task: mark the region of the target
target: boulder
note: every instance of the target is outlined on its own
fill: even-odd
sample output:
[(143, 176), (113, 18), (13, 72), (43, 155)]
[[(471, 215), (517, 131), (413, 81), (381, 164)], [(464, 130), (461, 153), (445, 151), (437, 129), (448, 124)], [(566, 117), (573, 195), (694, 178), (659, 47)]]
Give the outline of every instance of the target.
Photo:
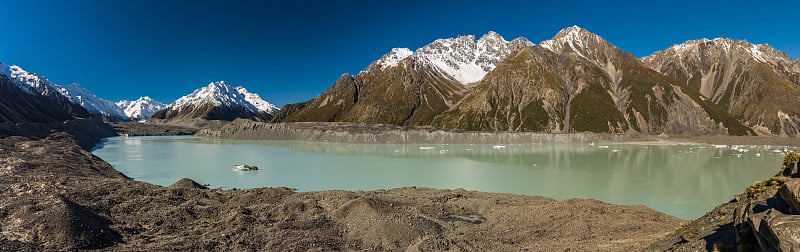
[(207, 187), (202, 185), (191, 179), (187, 178), (183, 178), (169, 186), (169, 188), (174, 188), (195, 189), (208, 189)]
[(788, 215), (774, 209), (771, 209), (763, 212), (750, 215), (748, 221), (758, 241), (759, 245), (763, 251), (800, 251), (800, 215)]
[(779, 196), (792, 208), (792, 212), (797, 213), (800, 209), (800, 178), (794, 178), (786, 181), (782, 187), (778, 191)]

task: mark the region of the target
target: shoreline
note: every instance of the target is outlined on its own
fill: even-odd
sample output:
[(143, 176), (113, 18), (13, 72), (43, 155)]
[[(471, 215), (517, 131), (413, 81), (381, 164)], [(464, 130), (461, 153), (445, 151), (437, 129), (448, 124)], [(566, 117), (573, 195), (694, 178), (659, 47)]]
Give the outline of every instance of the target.
[[(731, 203), (722, 204), (702, 217), (691, 221), (676, 230), (682, 220), (640, 205), (617, 205), (590, 199), (555, 200), (545, 197), (471, 191), (404, 187), (385, 190), (363, 191), (330, 190), (307, 192), (295, 192), (288, 188), (208, 189), (189, 179), (183, 179), (167, 187), (131, 180), (101, 159), (75, 144), (75, 139), (100, 141), (97, 133), (79, 137), (58, 133), (47, 136), (35, 126), (25, 126), (21, 134), (39, 132), (33, 138), (8, 136), (0, 137), (0, 158), (7, 163), (0, 166), (0, 186), (15, 188), (6, 194), (8, 200), (0, 204), (0, 209), (8, 214), (0, 223), (4, 229), (0, 236), (0, 248), (23, 251), (92, 249), (111, 250), (251, 250), (255, 249), (286, 250), (322, 249), (327, 250), (446, 250), (470, 248), (474, 250), (521, 249), (543, 251), (555, 249), (594, 250), (662, 250), (679, 244), (679, 232), (696, 232), (690, 230), (715, 230), (726, 226), (716, 220), (732, 214), (719, 208), (730, 208)], [(632, 144), (728, 144), (751, 145), (775, 141), (769, 137), (615, 135), (601, 134), (558, 135), (539, 133), (522, 133), (550, 141), (580, 140), (586, 143), (599, 139), (624, 140)], [(454, 140), (445, 134), (458, 132), (381, 125), (363, 128), (357, 125), (355, 135), (342, 130), (355, 127), (351, 124), (325, 131), (324, 125), (313, 123), (287, 131), (289, 136), (303, 139), (271, 139), (276, 140), (325, 140), (325, 133), (344, 139), (369, 140), (398, 140), (396, 132), (425, 132), (440, 136), (434, 140)], [(466, 133), (492, 140), (531, 140), (516, 133)], [(686, 245), (696, 248), (719, 242), (728, 245), (735, 242), (727, 239), (709, 240), (691, 238)], [(377, 133), (383, 127), (393, 133), (380, 138), (363, 136)], [(224, 132), (227, 126), (199, 131)], [(164, 127), (153, 131), (167, 133)], [(786, 143), (793, 143), (793, 139), (784, 139)]]
[(793, 138), (774, 136), (735, 136), (713, 135), (654, 135), (634, 133), (556, 133), (521, 132), (478, 132), (451, 130), (422, 127), (403, 127), (391, 125), (370, 125), (346, 123), (318, 123), (314, 122), (296, 123), (269, 123), (238, 119), (219, 127), (199, 129), (195, 135), (199, 137), (242, 140), (291, 140), (317, 142), (357, 143), (378, 144), (526, 144), (549, 143), (613, 143), (667, 145), (703, 144), (720, 145), (768, 145), (778, 147), (800, 147), (800, 138)]
[(298, 250), (451, 250), (455, 249), (486, 250), (509, 250), (522, 248), (537, 251), (556, 249), (588, 250), (602, 248), (613, 251), (642, 249), (674, 228), (681, 220), (640, 205), (617, 205), (589, 199), (556, 200), (544, 197), (460, 190), (449, 190), (405, 187), (386, 190), (360, 191), (330, 190), (298, 193), (286, 188), (208, 189), (189, 179), (183, 179), (167, 187), (131, 180), (103, 160), (76, 146), (69, 134), (57, 133), (39, 140), (16, 136), (0, 138), (0, 159), (7, 162), (0, 166), (0, 186), (14, 189), (6, 193), (0, 209), (8, 215), (1, 219), (0, 248), (17, 251), (96, 249), (107, 250)]

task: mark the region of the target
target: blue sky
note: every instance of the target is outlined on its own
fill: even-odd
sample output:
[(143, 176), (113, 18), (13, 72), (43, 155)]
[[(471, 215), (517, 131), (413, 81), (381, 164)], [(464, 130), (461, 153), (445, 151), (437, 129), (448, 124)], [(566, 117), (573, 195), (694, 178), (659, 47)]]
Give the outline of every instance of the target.
[(115, 0), (111, 1), (69, 0), (0, 0), (0, 61), (37, 72), (60, 84), (79, 83), (97, 95), (110, 100), (133, 99), (146, 95), (168, 103), (212, 81), (223, 80), (245, 87), (278, 105), (311, 99), (329, 86), (343, 73), (356, 73), (394, 47), (418, 48), (436, 39), (471, 34), (481, 36), (492, 29), (509, 40), (522, 35), (535, 43), (552, 37), (562, 28), (577, 24), (605, 38), (611, 43), (640, 57), (690, 39), (724, 37), (769, 44), (787, 53), (794, 59), (800, 57), (800, 22), (797, 18), (800, 1), (548, 1), (359, 1), (268, 1)]

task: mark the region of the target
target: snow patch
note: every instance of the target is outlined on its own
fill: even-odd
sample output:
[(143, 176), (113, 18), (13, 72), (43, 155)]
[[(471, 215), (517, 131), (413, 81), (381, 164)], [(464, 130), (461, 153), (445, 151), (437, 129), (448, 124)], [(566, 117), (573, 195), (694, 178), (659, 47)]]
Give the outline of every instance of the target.
[(463, 84), (466, 84), (478, 82), (487, 74), (479, 65), (475, 64), (471, 64), (468, 62), (454, 62), (456, 65), (452, 65), (443, 59), (439, 58), (428, 58), (427, 60), (435, 66), (443, 73), (452, 77), (457, 81)]
[(393, 48), (390, 52), (383, 56), (378, 62), (379, 65), (381, 65), (381, 70), (388, 67), (393, 67), (397, 65), (400, 61), (414, 54), (410, 49), (406, 48)]
[(278, 110), (276, 106), (262, 99), (258, 94), (249, 92), (242, 86), (237, 86), (235, 89), (241, 94), (245, 96), (245, 100), (250, 103), (254, 106), (261, 112), (266, 112), (272, 114)]
[(121, 108), (111, 101), (100, 98), (96, 96), (78, 84), (76, 82), (65, 86), (55, 86), (55, 89), (74, 103), (78, 104), (87, 109), (90, 113), (103, 116), (114, 117), (123, 119), (128, 117)]
[(758, 45), (754, 44), (753, 43), (750, 47), (746, 48), (750, 53), (755, 60), (762, 62), (767, 63), (763, 56), (763, 53), (759, 50)]
[(529, 45), (530, 43), (523, 43), (528, 40), (521, 41), (509, 42), (495, 32), (491, 31), (476, 40), (474, 35), (460, 36), (455, 38), (439, 39), (417, 50), (413, 56), (416, 59), (430, 64), (442, 73), (463, 84), (468, 84), (478, 82), (483, 79), (487, 73), (496, 68), (496, 66), (509, 55), (514, 48), (514, 43), (518, 44)]
[(1, 71), (8, 76), (9, 76), (13, 83), (29, 94), (35, 94), (52, 97), (54, 96), (58, 96), (58, 93), (54, 91), (53, 83), (37, 74), (32, 72), (29, 72), (16, 65), (7, 66), (6, 64)]
[(565, 48), (564, 45), (566, 44), (570, 49), (581, 57), (588, 59), (583, 52), (586, 48), (582, 34), (583, 28), (577, 26), (573, 26), (564, 29), (559, 32), (554, 39), (542, 41), (539, 45), (540, 46), (554, 52), (559, 53), (563, 52)]

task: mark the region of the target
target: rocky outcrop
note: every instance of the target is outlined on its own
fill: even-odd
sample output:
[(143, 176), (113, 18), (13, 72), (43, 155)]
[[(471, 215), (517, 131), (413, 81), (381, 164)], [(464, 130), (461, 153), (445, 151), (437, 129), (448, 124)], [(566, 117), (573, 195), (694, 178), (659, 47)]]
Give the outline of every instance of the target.
[(800, 216), (796, 215), (788, 215), (774, 209), (770, 209), (766, 211), (745, 216), (747, 219), (747, 223), (753, 234), (757, 239), (759, 247), (764, 251), (796, 251), (800, 250)]
[(560, 201), (542, 197), (476, 192), (472, 191), (407, 188), (363, 192), (331, 191), (298, 193), (286, 188), (261, 188), (242, 190), (198, 189), (195, 181), (183, 180), (168, 188), (130, 180), (103, 161), (78, 147), (70, 138), (58, 134), (39, 140), (16, 136), (0, 138), (0, 215), (0, 246), (3, 250), (64, 251), (98, 249), (113, 251), (308, 251), (382, 251), (435, 251), (458, 250), (488, 251), (507, 250), (594, 250), (627, 251), (637, 250), (678, 223), (678, 219), (641, 206), (617, 206), (593, 200), (572, 199)]
[(800, 179), (791, 179), (786, 181), (783, 186), (779, 190), (779, 195), (784, 201), (788, 203), (788, 205), (798, 212), (800, 212)]
[[(800, 212), (798, 208), (797, 200), (800, 195), (800, 176), (794, 168), (800, 159), (800, 155), (791, 152), (786, 158), (781, 170), (776, 176), (757, 183), (750, 187), (742, 194), (736, 196), (729, 202), (720, 205), (705, 215), (693, 221), (681, 225), (673, 233), (649, 246), (645, 251), (685, 251), (714, 250), (727, 251), (731, 250), (742, 251), (798, 251), (800, 247)], [(790, 173), (783, 173), (787, 171), (795, 171)]]

